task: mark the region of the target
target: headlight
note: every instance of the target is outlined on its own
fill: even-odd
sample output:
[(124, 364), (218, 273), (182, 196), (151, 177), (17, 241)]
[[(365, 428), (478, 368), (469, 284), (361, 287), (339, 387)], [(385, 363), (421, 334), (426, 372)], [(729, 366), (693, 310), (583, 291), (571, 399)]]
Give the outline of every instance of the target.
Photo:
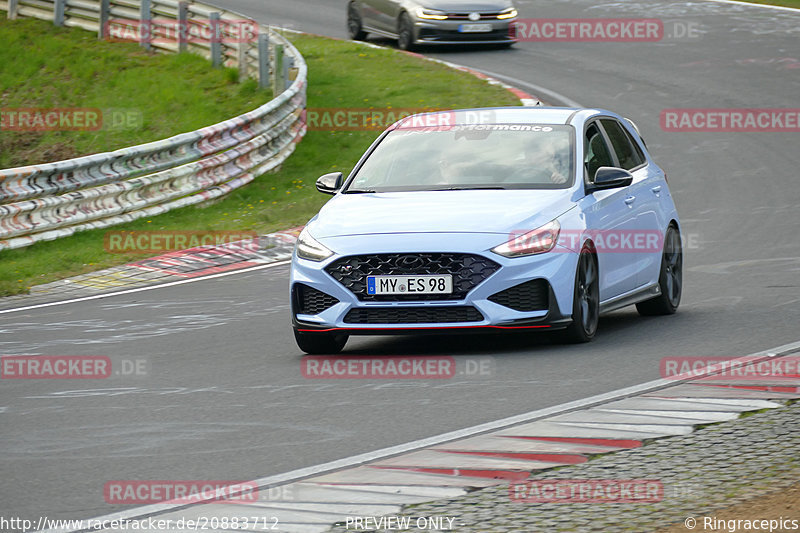
[(331, 256), (334, 253), (312, 237), (306, 228), (304, 228), (298, 237), (296, 244), (296, 250), (298, 257), (309, 260), (319, 262)]
[(516, 257), (533, 255), (548, 252), (554, 248), (558, 240), (561, 228), (558, 220), (554, 220), (534, 230), (518, 236), (507, 242), (492, 249), (491, 251), (500, 255), (507, 257)]
[(512, 7), (504, 10), (496, 17), (499, 19), (507, 19), (511, 18), (516, 17), (518, 13), (516, 9)]
[(448, 18), (446, 13), (442, 11), (422, 8), (421, 7), (416, 10), (417, 16), (422, 19), (435, 20), (445, 20)]

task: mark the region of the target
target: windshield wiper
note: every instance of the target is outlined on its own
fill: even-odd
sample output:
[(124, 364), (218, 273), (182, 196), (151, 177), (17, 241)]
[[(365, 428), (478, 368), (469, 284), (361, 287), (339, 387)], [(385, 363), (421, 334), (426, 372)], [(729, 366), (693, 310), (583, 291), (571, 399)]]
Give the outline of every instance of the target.
[(370, 193), (374, 193), (377, 191), (370, 189), (361, 189), (355, 188), (353, 189), (348, 189), (342, 193), (344, 194), (348, 194), (352, 193), (353, 194)]
[(450, 187), (435, 189), (431, 190), (438, 191), (463, 190), (504, 190), (506, 187), (498, 186), (456, 186)]

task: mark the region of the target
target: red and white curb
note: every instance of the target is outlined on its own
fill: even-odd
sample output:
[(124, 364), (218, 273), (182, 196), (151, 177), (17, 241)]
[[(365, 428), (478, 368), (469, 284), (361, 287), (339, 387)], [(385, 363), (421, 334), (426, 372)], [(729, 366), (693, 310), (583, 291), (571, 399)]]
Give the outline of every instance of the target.
[(29, 295), (13, 296), (0, 299), (0, 314), (10, 313), (83, 301), (99, 299), (221, 277), (286, 264), (291, 258), (295, 242), (303, 227), (297, 227), (261, 236), (252, 243), (232, 243), (216, 246), (204, 246), (171, 252), (139, 261), (73, 277), (34, 287)]
[[(259, 501), (241, 502), (212, 502), (190, 505), (156, 504), (102, 517), (97, 520), (156, 518), (163, 520), (183, 521), (216, 518), (219, 524), (236, 517), (247, 516), (278, 524), (275, 530), (286, 532), (322, 532), (350, 517), (377, 517), (399, 513), (404, 505), (456, 497), (473, 490), (521, 481), (537, 470), (586, 462), (590, 455), (639, 447), (647, 440), (691, 433), (696, 425), (733, 420), (746, 411), (780, 407), (782, 402), (800, 398), (800, 376), (721, 379), (712, 369), (681, 380), (662, 379), (551, 408), (544, 409), (390, 448), (250, 482), (259, 487)], [(775, 362), (788, 355), (800, 352), (800, 341), (730, 361), (728, 370), (763, 362)]]
[[(519, 99), (523, 106), (535, 106), (544, 105), (540, 99), (514, 86), (508, 84), (494, 77), (482, 72), (469, 67), (412, 52), (404, 51), (406, 54), (443, 65), (453, 69), (468, 73), (493, 85), (497, 85), (505, 89), (510, 92)], [(384, 48), (379, 46), (367, 44), (367, 46), (373, 46), (377, 48)]]

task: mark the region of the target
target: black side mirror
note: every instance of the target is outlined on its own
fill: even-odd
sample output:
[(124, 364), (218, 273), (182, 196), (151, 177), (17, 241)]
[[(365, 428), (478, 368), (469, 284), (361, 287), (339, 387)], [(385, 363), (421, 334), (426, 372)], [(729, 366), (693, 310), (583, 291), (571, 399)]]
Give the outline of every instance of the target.
[(588, 185), (589, 192), (608, 189), (625, 187), (630, 185), (633, 180), (633, 175), (626, 170), (614, 167), (600, 167), (595, 174), (594, 182)]
[(340, 172), (334, 172), (323, 175), (316, 180), (316, 189), (320, 192), (333, 195), (342, 187), (343, 181), (343, 174)]

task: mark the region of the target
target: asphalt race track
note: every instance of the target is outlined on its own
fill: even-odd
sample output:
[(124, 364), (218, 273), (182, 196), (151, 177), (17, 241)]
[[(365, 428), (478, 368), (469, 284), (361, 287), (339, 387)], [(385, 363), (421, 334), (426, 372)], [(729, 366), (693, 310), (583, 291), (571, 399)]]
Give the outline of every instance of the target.
[[(0, 495), (0, 516), (87, 518), (126, 508), (104, 503), (103, 486), (107, 481), (135, 479), (244, 480), (281, 473), (657, 379), (660, 359), (669, 356), (739, 356), (800, 340), (800, 205), (798, 133), (763, 132), (695, 133), (661, 131), (658, 114), (665, 108), (800, 108), (800, 13), (718, 2), (516, 0), (523, 18), (662, 18), (669, 36), (656, 43), (521, 42), (510, 49), (427, 48), (423, 53), (482, 70), (556, 104), (571, 103), (612, 109), (636, 121), (655, 159), (666, 169), (686, 235), (685, 284), (680, 312), (670, 317), (643, 319), (631, 308), (603, 317), (598, 338), (590, 345), (560, 346), (545, 336), (352, 338), (347, 352), (366, 355), (453, 354), (464, 369), (468, 358), (491, 357), (488, 375), (461, 375), (449, 380), (410, 381), (310, 380), (301, 375), (301, 356), (291, 335), (287, 297), (288, 267), (282, 266), (141, 293), (0, 315), (0, 354), (106, 355), (116, 363), (144, 361), (142, 375), (115, 375), (111, 379), (86, 381), (33, 380), (5, 381), (0, 385), (0, 467), (4, 480)], [(345, 0), (217, 0), (219, 4), (264, 22), (341, 38), (345, 38)]]

